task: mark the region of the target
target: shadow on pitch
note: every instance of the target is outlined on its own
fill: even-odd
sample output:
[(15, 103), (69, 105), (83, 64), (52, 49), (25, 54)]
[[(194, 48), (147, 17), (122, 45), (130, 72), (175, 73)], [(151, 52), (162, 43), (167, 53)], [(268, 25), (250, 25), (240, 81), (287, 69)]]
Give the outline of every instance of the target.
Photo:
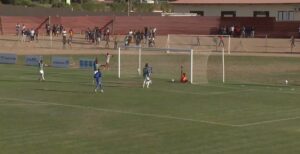
[(84, 94), (90, 94), (94, 91), (90, 90), (92, 91), (82, 91), (70, 90), (56, 89), (51, 89), (41, 88), (37, 88), (39, 89), (35, 89), (33, 90), (42, 91), (52, 92), (65, 93), (69, 93)]
[[(286, 85), (282, 84), (267, 84), (251, 83), (226, 83), (226, 85), (239, 86), (254, 87), (267, 87), (278, 88), (287, 87)], [(291, 84), (288, 86), (300, 86), (299, 84), (295, 83)]]

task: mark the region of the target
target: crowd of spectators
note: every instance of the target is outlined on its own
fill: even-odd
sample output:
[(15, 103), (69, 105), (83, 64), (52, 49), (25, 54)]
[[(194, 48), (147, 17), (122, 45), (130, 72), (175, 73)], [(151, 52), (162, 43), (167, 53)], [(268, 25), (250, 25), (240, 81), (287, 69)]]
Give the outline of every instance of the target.
[(52, 33), (52, 36), (57, 36), (61, 35), (64, 29), (64, 26), (61, 24), (53, 24), (52, 26), (47, 23), (45, 26), (47, 36), (50, 36), (50, 33)]
[(125, 42), (125, 46), (129, 46), (131, 43), (135, 43), (136, 47), (137, 46), (141, 45), (141, 43), (147, 44), (149, 48), (150, 47), (155, 47), (155, 38), (157, 30), (155, 27), (144, 27), (144, 30), (132, 30), (130, 29), (128, 33), (125, 37), (124, 42)]
[(53, 24), (52, 27), (49, 23), (45, 24), (46, 34), (47, 36), (51, 36), (50, 35), (58, 37), (58, 36), (62, 36), (63, 49), (64, 48), (65, 48), (67, 43), (68, 44), (70, 48), (71, 47), (73, 39), (74, 32), (73, 31), (71, 27), (68, 31), (67, 31), (62, 24)]
[(223, 26), (219, 28), (219, 32), (218, 30), (219, 35), (230, 35), (232, 37), (250, 38), (254, 38), (255, 36), (255, 30), (254, 26), (244, 26), (233, 25), (229, 26)]
[[(124, 45), (127, 46), (131, 45), (133, 42), (137, 46), (144, 44), (148, 46), (149, 47), (155, 47), (155, 38), (157, 29), (154, 27), (149, 27), (145, 26), (143, 30), (134, 30), (130, 29), (126, 35), (124, 41)], [(89, 43), (99, 45), (101, 41), (105, 41), (105, 47), (109, 49), (110, 33), (110, 29), (111, 28), (107, 27), (102, 28), (96, 27), (92, 28), (87, 28), (85, 31), (85, 38)], [(72, 29), (66, 30), (62, 24), (55, 24), (51, 25), (47, 23), (45, 25), (46, 35), (49, 36), (62, 36), (63, 49), (67, 43), (71, 46), (71, 45), (73, 38), (74, 33)], [(27, 28), (24, 24), (18, 24), (20, 23), (16, 24), (16, 35), (21, 37), (21, 41), (24, 42), (30, 42), (36, 40), (38, 40), (38, 29), (31, 28)], [(114, 44), (115, 48), (117, 47), (118, 43), (116, 36), (114, 39)]]
[(105, 47), (108, 48), (109, 48), (110, 34), (110, 28), (108, 27), (102, 28), (102, 29), (98, 27), (94, 27), (93, 29), (87, 28), (89, 29), (85, 30), (85, 38), (88, 42), (92, 43), (96, 43), (94, 44), (99, 45), (101, 41), (105, 41)]
[(31, 42), (35, 40), (39, 41), (38, 40), (38, 30), (33, 28), (28, 28), (24, 25), (26, 24), (21, 24), (17, 23), (16, 26), (16, 35), (21, 38), (21, 42)]

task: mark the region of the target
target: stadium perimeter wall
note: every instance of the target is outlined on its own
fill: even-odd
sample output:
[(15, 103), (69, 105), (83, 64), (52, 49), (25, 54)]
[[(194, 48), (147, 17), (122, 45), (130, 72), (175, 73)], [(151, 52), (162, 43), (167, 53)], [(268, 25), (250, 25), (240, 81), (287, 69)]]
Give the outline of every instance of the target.
[[(268, 34), (269, 37), (289, 37), (292, 35), (298, 36), (298, 29), (300, 22), (276, 22), (275, 18), (267, 18), (261, 17), (257, 18), (253, 17), (227, 17), (223, 18), (219, 17), (199, 17), (201, 16), (192, 17), (149, 16), (148, 16), (50, 16), (50, 24), (63, 24), (66, 29), (72, 28), (75, 33), (80, 33), (88, 28), (98, 27), (102, 27), (112, 20), (113, 20), (113, 33), (115, 34), (122, 35), (127, 34), (130, 29), (135, 30), (144, 30), (144, 26), (151, 27), (157, 27), (157, 35), (176, 34), (200, 34), (202, 35), (217, 34), (219, 27), (224, 26), (238, 25), (239, 26), (251, 26), (255, 27), (256, 35), (259, 36), (264, 36)], [(15, 34), (15, 26), (17, 23), (24, 24), (28, 28), (36, 28), (49, 16), (0, 16), (3, 34)], [(39, 33), (45, 33), (44, 26), (43, 26)]]

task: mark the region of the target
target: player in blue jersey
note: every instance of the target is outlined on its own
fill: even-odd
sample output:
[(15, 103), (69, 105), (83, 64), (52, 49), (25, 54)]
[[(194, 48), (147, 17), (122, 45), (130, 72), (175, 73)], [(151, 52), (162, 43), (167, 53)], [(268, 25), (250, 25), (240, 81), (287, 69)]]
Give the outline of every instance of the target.
[[(95, 75), (97, 73), (99, 66), (97, 57), (96, 57), (93, 63), (93, 75)], [(93, 79), (92, 81), (94, 85), (95, 80)]]
[(97, 57), (96, 57), (93, 64), (93, 68), (94, 74), (96, 74), (98, 70), (99, 66)]
[(148, 89), (149, 87), (149, 85), (152, 84), (152, 79), (151, 81), (150, 77), (152, 73), (152, 67), (150, 67), (148, 63), (146, 63), (144, 68), (143, 69), (143, 75), (144, 79), (143, 84), (143, 89), (145, 86), (145, 84)]
[(97, 69), (97, 70), (94, 75), (96, 86), (95, 90), (93, 91), (97, 92), (100, 88), (100, 92), (104, 93), (102, 92), (104, 92), (102, 82), (102, 74), (100, 70), (101, 69)]

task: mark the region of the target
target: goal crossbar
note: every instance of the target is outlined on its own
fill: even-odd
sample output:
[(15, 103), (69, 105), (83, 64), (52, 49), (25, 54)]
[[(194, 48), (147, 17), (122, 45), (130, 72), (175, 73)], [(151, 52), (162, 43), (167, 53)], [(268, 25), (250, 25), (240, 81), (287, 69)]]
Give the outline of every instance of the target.
[(133, 46), (119, 46), (119, 48), (124, 49), (140, 49), (140, 48), (144, 51), (166, 51), (181, 52), (189, 52), (193, 49), (181, 48), (153, 48), (149, 47)]

